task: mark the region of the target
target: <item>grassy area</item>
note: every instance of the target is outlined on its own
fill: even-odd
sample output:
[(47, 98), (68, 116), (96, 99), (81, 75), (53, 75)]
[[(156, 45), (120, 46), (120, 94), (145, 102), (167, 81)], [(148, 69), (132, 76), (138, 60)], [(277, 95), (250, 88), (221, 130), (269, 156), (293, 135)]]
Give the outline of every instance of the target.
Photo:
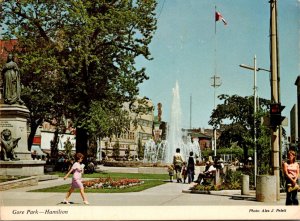
[[(84, 173), (83, 178), (97, 178), (102, 177), (121, 178), (133, 178), (145, 180), (148, 179), (167, 180), (169, 179), (169, 177), (167, 173), (165, 174), (149, 174), (131, 173), (112, 173), (114, 172), (108, 173), (103, 173), (105, 172), (98, 173), (96, 172), (92, 174), (85, 174)], [(66, 173), (58, 172), (56, 172), (51, 174), (56, 175), (57, 175), (60, 177), (64, 177)]]
[[(85, 192), (88, 193), (120, 193), (133, 192), (137, 192), (160, 185), (164, 184), (164, 180), (170, 179), (169, 178), (167, 174), (149, 174), (127, 173), (94, 173), (92, 174), (84, 174), (83, 178), (90, 178), (109, 177), (115, 179), (122, 178), (139, 179), (144, 181), (144, 183), (140, 185), (130, 187), (122, 189), (95, 189), (85, 188)], [(31, 191), (32, 192), (67, 192), (70, 186), (70, 184), (65, 185), (57, 186), (54, 187), (35, 190)], [(66, 174), (63, 173), (54, 173), (59, 176), (62, 177)], [(79, 192), (78, 188), (77, 190), (76, 188), (75, 192)]]

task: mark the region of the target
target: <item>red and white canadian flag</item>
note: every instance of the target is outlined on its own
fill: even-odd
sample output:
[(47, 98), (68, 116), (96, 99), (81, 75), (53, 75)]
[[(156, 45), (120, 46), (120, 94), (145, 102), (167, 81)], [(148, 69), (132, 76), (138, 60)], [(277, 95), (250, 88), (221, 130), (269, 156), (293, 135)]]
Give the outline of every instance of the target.
[(215, 21), (217, 21), (222, 20), (225, 26), (226, 24), (227, 26), (227, 23), (223, 17), (219, 12), (215, 12)]

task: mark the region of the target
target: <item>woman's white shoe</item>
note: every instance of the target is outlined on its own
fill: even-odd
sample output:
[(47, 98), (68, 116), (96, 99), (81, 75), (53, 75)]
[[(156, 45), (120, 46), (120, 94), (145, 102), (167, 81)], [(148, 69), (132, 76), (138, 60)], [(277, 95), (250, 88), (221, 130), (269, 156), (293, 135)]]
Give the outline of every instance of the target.
[(63, 201), (64, 204), (70, 204), (69, 201), (68, 202), (65, 198)]

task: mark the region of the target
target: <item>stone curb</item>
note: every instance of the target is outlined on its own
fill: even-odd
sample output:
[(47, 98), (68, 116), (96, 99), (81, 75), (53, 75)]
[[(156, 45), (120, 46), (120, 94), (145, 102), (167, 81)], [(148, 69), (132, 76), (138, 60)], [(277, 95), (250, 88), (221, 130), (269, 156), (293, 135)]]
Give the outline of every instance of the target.
[(18, 188), (23, 187), (30, 186), (34, 186), (38, 185), (38, 176), (33, 176), (25, 178), (24, 178), (0, 183), (0, 191), (4, 191), (6, 190)]
[[(255, 200), (256, 202), (256, 194), (255, 192), (251, 194), (247, 195), (243, 195), (236, 193), (234, 194), (233, 192), (237, 192), (241, 190), (226, 190), (226, 192), (231, 192), (233, 193), (226, 193), (223, 191), (217, 191), (199, 190), (182, 190), (183, 193), (200, 194), (206, 194), (222, 196), (226, 196), (230, 197), (234, 199), (240, 199)], [(280, 193), (280, 198), (283, 199), (286, 197), (286, 193)]]

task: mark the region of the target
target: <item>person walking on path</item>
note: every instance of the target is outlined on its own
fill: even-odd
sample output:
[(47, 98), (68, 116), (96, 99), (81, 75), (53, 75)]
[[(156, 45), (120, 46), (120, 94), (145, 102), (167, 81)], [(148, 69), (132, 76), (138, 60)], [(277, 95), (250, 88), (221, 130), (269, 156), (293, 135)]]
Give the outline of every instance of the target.
[(181, 174), (183, 179), (183, 183), (185, 183), (187, 178), (187, 166), (186, 162), (183, 162), (183, 164)]
[(286, 184), (286, 205), (299, 205), (297, 194), (299, 187), (297, 183), (298, 178), (299, 174), (299, 165), (296, 161), (296, 155), (295, 151), (290, 150), (288, 153), (288, 158), (287, 162), (283, 162), (283, 172), (285, 176)]
[(172, 163), (171, 165), (168, 166), (168, 172), (170, 180), (170, 182), (173, 182), (174, 171), (174, 167)]
[(69, 199), (75, 188), (79, 188), (80, 189), (80, 193), (84, 204), (89, 204), (89, 202), (88, 202), (84, 192), (84, 187), (82, 181), (82, 174), (84, 170), (84, 166), (83, 168), (80, 163), (81, 163), (84, 157), (84, 155), (80, 153), (76, 153), (75, 157), (75, 161), (76, 161), (66, 175), (65, 174), (64, 181), (72, 172), (73, 174), (73, 176), (71, 186), (69, 190), (66, 195), (65, 200), (64, 198), (64, 203), (69, 204)]
[(178, 183), (181, 182), (182, 182), (181, 173), (183, 161), (183, 159), (180, 153), (180, 148), (178, 148), (177, 147), (176, 152), (173, 158), (173, 163), (175, 167), (176, 177)]
[(188, 179), (188, 183), (190, 183), (194, 181), (195, 169), (195, 164), (192, 150), (190, 153), (189, 159), (188, 157), (187, 171)]

